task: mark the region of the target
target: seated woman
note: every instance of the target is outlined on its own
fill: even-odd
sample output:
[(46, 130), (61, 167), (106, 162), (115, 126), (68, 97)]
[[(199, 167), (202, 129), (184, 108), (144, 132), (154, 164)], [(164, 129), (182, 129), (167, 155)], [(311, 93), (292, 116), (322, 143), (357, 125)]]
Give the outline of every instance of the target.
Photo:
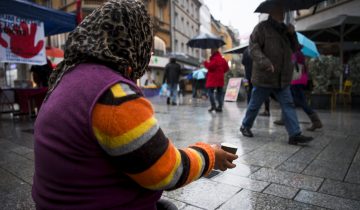
[(35, 125), (35, 169), (32, 195), (38, 209), (133, 209), (153, 210), (162, 208), (159, 202), (163, 190), (171, 190), (181, 187), (206, 175), (214, 168), (222, 170), (235, 167), (231, 161), (238, 157), (217, 147), (199, 142), (183, 149), (177, 149), (165, 135), (154, 116), (153, 106), (142, 94), (140, 89), (134, 82), (144, 74), (150, 60), (153, 39), (150, 19), (141, 0), (110, 0), (87, 16), (79, 26), (70, 34), (66, 43), (64, 61), (59, 64), (51, 76), (48, 94), (40, 110)]

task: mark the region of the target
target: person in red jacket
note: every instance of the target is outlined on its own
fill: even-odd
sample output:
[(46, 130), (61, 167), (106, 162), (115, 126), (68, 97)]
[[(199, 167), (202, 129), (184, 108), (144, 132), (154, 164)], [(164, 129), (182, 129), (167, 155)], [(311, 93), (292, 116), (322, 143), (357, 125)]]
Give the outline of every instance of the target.
[[(223, 98), (222, 96), (224, 83), (224, 75), (229, 69), (227, 62), (222, 56), (218, 50), (219, 49), (211, 49), (211, 54), (212, 54), (209, 61), (204, 61), (204, 65), (208, 70), (206, 81), (206, 88), (208, 88), (209, 92), (209, 97), (211, 105), (211, 107), (208, 111), (210, 112), (215, 110), (217, 112), (222, 112)], [(216, 106), (216, 104), (214, 95), (215, 89), (216, 91), (216, 99), (218, 102), (218, 106)]]

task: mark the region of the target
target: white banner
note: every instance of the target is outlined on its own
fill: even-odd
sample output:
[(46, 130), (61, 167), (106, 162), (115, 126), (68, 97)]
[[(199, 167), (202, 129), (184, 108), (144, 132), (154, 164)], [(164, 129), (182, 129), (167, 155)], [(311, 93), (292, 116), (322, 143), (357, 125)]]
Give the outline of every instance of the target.
[(41, 65), (46, 64), (45, 45), (44, 26), (43, 22), (39, 21), (25, 19), (12, 15), (0, 14), (0, 62), (19, 63), (25, 63), (30, 64)]

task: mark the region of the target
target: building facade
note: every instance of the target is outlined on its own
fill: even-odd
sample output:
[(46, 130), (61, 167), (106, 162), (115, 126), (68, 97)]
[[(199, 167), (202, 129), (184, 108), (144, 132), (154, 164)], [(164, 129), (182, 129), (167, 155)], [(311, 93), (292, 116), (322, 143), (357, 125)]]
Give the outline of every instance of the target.
[(199, 11), (201, 4), (199, 0), (172, 0), (172, 6), (171, 10), (172, 24), (171, 32), (172, 38), (172, 51), (177, 53), (186, 54), (196, 58), (200, 58), (200, 53), (199, 49), (195, 48), (189, 48), (186, 44), (191, 38), (199, 34), (200, 24), (200, 18)]

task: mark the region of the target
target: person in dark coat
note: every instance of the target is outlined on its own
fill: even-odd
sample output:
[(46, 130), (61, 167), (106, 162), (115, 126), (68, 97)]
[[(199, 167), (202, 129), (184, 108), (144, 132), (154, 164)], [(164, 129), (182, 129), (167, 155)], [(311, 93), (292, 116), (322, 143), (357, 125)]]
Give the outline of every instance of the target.
[(249, 49), (253, 62), (251, 81), (253, 85), (252, 95), (244, 118), (240, 127), (240, 131), (244, 136), (253, 137), (251, 130), (256, 117), (263, 102), (272, 93), (274, 93), (281, 107), (284, 118), (285, 126), (289, 136), (288, 144), (298, 144), (307, 143), (313, 139), (312, 137), (302, 136), (293, 100), (290, 90), (290, 83), (292, 79), (293, 69), (293, 64), (291, 60), (291, 55), (299, 45), (293, 25), (286, 25), (283, 23), (285, 13), (280, 1), (279, 5), (270, 11), (268, 19), (259, 23), (254, 29), (250, 37)]
[[(223, 93), (224, 79), (224, 75), (229, 69), (227, 62), (222, 56), (218, 50), (219, 49), (211, 49), (211, 54), (212, 54), (209, 61), (204, 61), (204, 65), (208, 70), (206, 82), (206, 88), (208, 88), (209, 92), (209, 96), (211, 104), (211, 108), (208, 111), (210, 112), (215, 110), (217, 112), (222, 112), (223, 99), (222, 95)], [(216, 91), (216, 99), (218, 103), (217, 107), (216, 104), (214, 95), (215, 89)]]
[[(167, 83), (168, 90), (170, 91), (170, 96), (168, 96), (167, 100), (167, 104), (170, 104), (170, 99), (172, 105), (176, 105), (178, 88), (179, 80), (181, 72), (181, 66), (177, 63), (175, 58), (170, 58), (170, 63), (168, 63), (165, 67), (164, 82), (162, 83)], [(171, 100), (170, 98), (171, 96)]]
[(43, 65), (33, 65), (30, 70), (31, 73), (32, 71), (32, 76), (34, 81), (36, 85), (36, 87), (48, 87), (48, 83), (49, 77), (53, 69), (52, 68), (51, 62), (48, 58), (47, 60), (47, 63)]
[[(252, 69), (252, 61), (253, 63), (249, 50), (248, 46), (243, 52), (242, 63), (244, 65), (245, 69), (245, 78), (246, 78), (248, 82), (247, 99), (247, 103), (249, 103), (251, 98), (251, 94), (253, 86), (251, 81)], [(267, 98), (264, 103), (265, 108), (263, 113), (258, 114), (261, 116), (270, 116), (270, 98)]]

